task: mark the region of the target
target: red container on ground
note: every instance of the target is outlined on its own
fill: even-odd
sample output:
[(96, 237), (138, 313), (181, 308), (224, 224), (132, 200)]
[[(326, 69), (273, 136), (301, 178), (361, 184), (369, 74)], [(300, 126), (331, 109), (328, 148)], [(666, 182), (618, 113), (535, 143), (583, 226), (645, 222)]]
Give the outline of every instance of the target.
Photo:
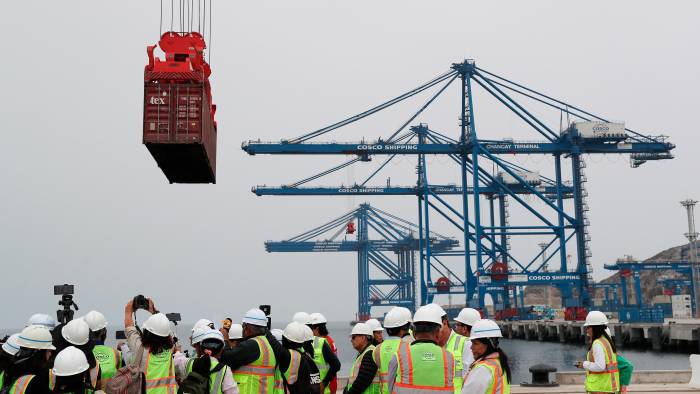
[(143, 142), (170, 183), (215, 183), (216, 165), (216, 147), (217, 133), (206, 91), (205, 83), (199, 83), (172, 81), (146, 81), (144, 91), (144, 115)]

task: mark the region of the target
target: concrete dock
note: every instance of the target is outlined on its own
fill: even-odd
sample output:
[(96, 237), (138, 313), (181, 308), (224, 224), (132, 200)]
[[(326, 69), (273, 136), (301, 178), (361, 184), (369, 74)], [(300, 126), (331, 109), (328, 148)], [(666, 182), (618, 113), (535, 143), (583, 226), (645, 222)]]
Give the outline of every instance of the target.
[[(613, 332), (613, 338), (617, 347), (643, 347), (658, 351), (666, 349), (678, 349), (693, 352), (700, 352), (700, 320), (693, 319), (687, 320), (676, 320), (668, 319), (663, 323), (619, 323), (611, 320), (610, 328)], [(505, 338), (566, 343), (585, 343), (585, 334), (582, 322), (576, 321), (552, 320), (538, 320), (534, 321), (503, 321), (499, 322)]]

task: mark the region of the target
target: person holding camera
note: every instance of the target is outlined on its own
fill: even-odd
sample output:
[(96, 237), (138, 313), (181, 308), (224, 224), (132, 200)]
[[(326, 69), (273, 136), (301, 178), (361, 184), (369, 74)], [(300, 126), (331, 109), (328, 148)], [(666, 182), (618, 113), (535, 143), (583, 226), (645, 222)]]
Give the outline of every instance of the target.
[(237, 347), (224, 350), (219, 360), (229, 366), (233, 371), (234, 378), (238, 385), (241, 394), (256, 394), (262, 392), (271, 393), (275, 392), (276, 369), (279, 362), (289, 362), (289, 354), (268, 330), (268, 317), (261, 309), (253, 308), (248, 311), (242, 320), (242, 327), (244, 340), (239, 343)]
[(17, 345), (19, 345), (19, 349), (14, 356), (13, 362), (6, 370), (4, 375), (3, 389), (9, 388), (9, 392), (13, 394), (41, 394), (50, 393), (49, 386), (49, 370), (51, 357), (56, 348), (52, 345), (52, 337), (50, 332), (46, 327), (37, 325), (30, 325), (22, 330), (17, 340)]
[[(125, 305), (124, 325), (128, 344), (133, 359), (142, 356), (140, 365), (145, 376), (146, 394), (174, 394), (178, 389), (172, 359), (174, 345), (168, 318), (163, 314), (157, 311), (152, 300), (141, 296), (137, 296)], [(138, 309), (143, 309), (153, 314), (144, 322), (142, 333), (135, 327), (134, 318), (134, 312)]]

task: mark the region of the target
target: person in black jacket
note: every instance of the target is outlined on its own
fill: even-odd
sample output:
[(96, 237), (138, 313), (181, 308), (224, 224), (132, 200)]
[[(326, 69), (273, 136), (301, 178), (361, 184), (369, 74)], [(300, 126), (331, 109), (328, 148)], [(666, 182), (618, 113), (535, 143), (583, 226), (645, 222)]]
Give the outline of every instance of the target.
[(286, 326), (283, 332), (282, 339), (282, 344), (289, 352), (290, 358), (288, 363), (279, 363), (278, 366), (282, 375), (287, 394), (297, 394), (320, 393), (320, 378), (315, 382), (313, 390), (311, 387), (311, 378), (308, 364), (310, 360), (302, 354), (304, 351), (302, 347), (305, 340), (304, 326), (296, 322), (292, 322)]
[(357, 323), (353, 328), (351, 335), (352, 345), (358, 353), (352, 367), (348, 380), (348, 384), (344, 390), (345, 394), (360, 394), (366, 391), (374, 384), (379, 391), (380, 385), (377, 374), (378, 368), (375, 362), (373, 355), (374, 345), (372, 345), (373, 337), (373, 331), (371, 327), (364, 323)]

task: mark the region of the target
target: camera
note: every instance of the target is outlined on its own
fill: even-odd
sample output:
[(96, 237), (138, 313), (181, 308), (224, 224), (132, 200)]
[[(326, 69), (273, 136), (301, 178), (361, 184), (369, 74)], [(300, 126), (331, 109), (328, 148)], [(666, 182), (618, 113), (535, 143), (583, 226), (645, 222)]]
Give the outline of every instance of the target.
[(261, 305), (260, 304), (259, 309), (263, 311), (267, 318), (267, 327), (269, 331), (271, 328), (271, 306), (269, 305)]
[(117, 330), (115, 334), (115, 339), (118, 340), (125, 340), (126, 338), (125, 331), (123, 330)]
[(74, 285), (65, 284), (61, 285), (54, 285), (54, 295), (61, 295), (61, 300), (58, 301), (58, 305), (64, 308), (57, 310), (57, 320), (59, 324), (64, 324), (72, 320), (74, 316), (74, 311), (80, 310), (78, 306), (73, 299), (74, 289)]
[(148, 300), (145, 296), (141, 295), (137, 295), (133, 300), (133, 303), (132, 303), (134, 311), (139, 309), (148, 310), (149, 308), (149, 304)]
[(166, 315), (167, 319), (177, 325), (177, 323), (181, 321), (181, 314), (179, 313), (167, 313)]

